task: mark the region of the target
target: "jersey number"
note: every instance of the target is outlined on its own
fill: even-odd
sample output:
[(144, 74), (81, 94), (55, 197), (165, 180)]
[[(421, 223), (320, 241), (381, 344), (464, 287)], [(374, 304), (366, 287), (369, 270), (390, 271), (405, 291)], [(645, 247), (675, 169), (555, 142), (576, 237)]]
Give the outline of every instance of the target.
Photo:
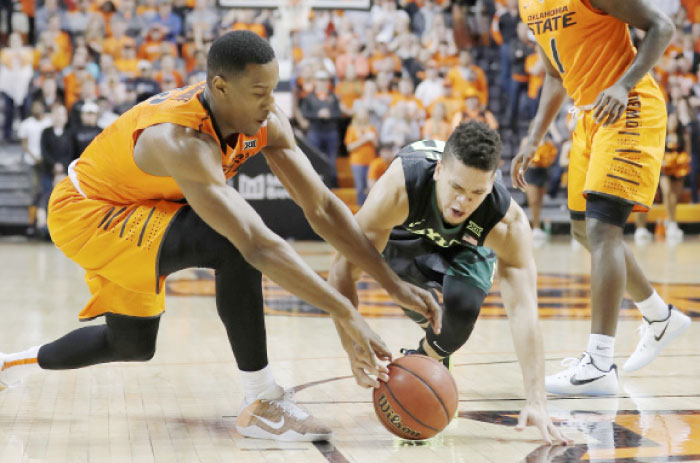
[(564, 68), (560, 59), (555, 39), (551, 37), (550, 43), (552, 55), (555, 62), (558, 68), (558, 70), (562, 75), (565, 71)]

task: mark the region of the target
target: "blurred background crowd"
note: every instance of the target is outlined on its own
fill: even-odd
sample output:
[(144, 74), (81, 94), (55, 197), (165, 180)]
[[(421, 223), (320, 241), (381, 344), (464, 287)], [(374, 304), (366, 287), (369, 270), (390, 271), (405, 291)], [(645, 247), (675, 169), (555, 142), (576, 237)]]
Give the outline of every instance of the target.
[[(311, 10), (304, 0), (280, 0), (280, 9), (221, 8), (215, 0), (4, 0), (0, 5), (0, 90), (2, 97), (2, 137), (5, 144), (22, 144), (23, 162), (36, 167), (39, 189), (37, 203), (41, 211), (55, 181), (65, 175), (67, 167), (97, 134), (120, 114), (151, 95), (205, 80), (207, 49), (218, 34), (244, 28), (271, 40), (281, 64), (282, 90), (290, 91), (289, 110), (295, 129), (326, 157), (336, 174), (330, 186), (352, 188), (354, 207), (360, 204), (400, 147), (423, 138), (446, 139), (453, 127), (463, 121), (479, 120), (500, 131), (503, 141), (504, 175), (535, 113), (545, 72), (526, 25), (519, 20), (517, 0), (373, 0), (368, 10)], [(700, 146), (700, 0), (653, 0), (675, 21), (678, 33), (654, 71), (666, 97), (670, 117), (660, 199), (669, 206), (666, 227), (669, 234), (682, 233), (675, 223), (675, 203), (699, 202)], [(565, 197), (567, 155), (575, 120), (569, 112), (570, 103), (565, 106), (537, 154), (527, 196), (536, 233), (542, 236), (540, 210), (543, 202)], [(642, 38), (642, 31), (631, 31), (635, 42)], [(648, 233), (640, 220), (638, 236)]]

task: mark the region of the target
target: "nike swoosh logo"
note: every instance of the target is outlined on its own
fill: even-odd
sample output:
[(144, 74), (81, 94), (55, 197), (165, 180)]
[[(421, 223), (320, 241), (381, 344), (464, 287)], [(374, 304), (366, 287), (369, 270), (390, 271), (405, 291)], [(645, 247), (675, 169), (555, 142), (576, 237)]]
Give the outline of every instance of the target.
[(283, 415), (278, 422), (274, 422), (258, 415), (252, 415), (271, 428), (277, 430), (284, 426), (285, 422), (285, 419)]
[(654, 335), (655, 340), (658, 342), (662, 339), (670, 323), (670, 318), (669, 316), (669, 320), (666, 324), (663, 330), (659, 336)]
[(587, 384), (602, 378), (606, 375), (601, 375), (601, 376), (583, 380), (579, 380), (572, 376), (570, 380), (570, 383), (575, 386), (577, 386)]
[(596, 350), (600, 351), (609, 350), (609, 347), (602, 347), (598, 346), (597, 345)]

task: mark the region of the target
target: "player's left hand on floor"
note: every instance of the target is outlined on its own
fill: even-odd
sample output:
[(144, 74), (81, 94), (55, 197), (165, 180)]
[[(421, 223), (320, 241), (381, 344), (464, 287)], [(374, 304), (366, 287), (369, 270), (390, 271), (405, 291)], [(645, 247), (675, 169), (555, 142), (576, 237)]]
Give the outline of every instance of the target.
[(533, 426), (537, 427), (541, 434), (547, 445), (560, 444), (568, 445), (573, 444), (573, 440), (569, 438), (558, 428), (554, 424), (549, 416), (545, 405), (535, 405), (527, 403), (521, 411), (519, 416), (518, 423), (516, 427), (516, 431), (521, 431), (527, 426)]

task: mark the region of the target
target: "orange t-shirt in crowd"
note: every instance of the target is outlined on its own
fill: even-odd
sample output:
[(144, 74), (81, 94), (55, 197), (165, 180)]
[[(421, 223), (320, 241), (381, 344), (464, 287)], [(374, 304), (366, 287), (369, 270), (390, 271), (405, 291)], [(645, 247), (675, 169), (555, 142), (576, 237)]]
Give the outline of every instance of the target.
[[(544, 81), (544, 73), (539, 74), (529, 74), (528, 87), (527, 94), (529, 99), (535, 99), (538, 95)], [(540, 57), (538, 53), (532, 53), (526, 57), (525, 64), (525, 70), (529, 73), (540, 61)]]
[(163, 41), (156, 41), (146, 40), (139, 46), (137, 55), (140, 59), (144, 59), (151, 62), (160, 58), (163, 54), (163, 44), (166, 44), (170, 55), (174, 56), (178, 56), (177, 48), (174, 43)]
[(341, 103), (346, 107), (344, 108), (352, 109), (354, 102), (362, 96), (364, 85), (361, 80), (349, 81), (342, 80), (335, 86), (335, 92)]
[(111, 37), (106, 38), (103, 40), (102, 47), (103, 48), (102, 52), (110, 55), (116, 60), (121, 59), (122, 51), (125, 47), (130, 46), (136, 49), (136, 44), (133, 38), (125, 35), (119, 38)]
[(454, 93), (462, 98), (466, 97), (466, 94), (472, 89), (476, 91), (479, 101), (482, 106), (486, 106), (488, 103), (488, 84), (483, 70), (479, 66), (471, 65), (469, 67), (476, 77), (474, 81), (470, 81), (465, 79), (460, 71), (458, 66), (450, 69), (444, 79), (453, 86)]
[[(374, 144), (370, 142), (366, 142), (355, 149), (349, 152), (350, 164), (359, 165), (369, 165), (372, 160), (377, 156), (376, 148)], [(363, 128), (359, 128), (351, 123), (346, 133), (344, 141), (345, 145), (347, 146), (365, 136), (368, 131), (373, 133), (376, 139), (378, 140), (377, 130), (372, 126), (367, 126)]]
[(421, 135), (423, 139), (437, 140), (446, 141), (450, 134), (452, 129), (450, 124), (446, 120), (436, 121), (432, 118), (428, 118), (430, 119), (426, 120), (421, 131)]
[(179, 72), (175, 71), (169, 72), (159, 71), (155, 73), (154, 78), (158, 83), (162, 85), (163, 81), (166, 76), (170, 76), (174, 81), (177, 87), (182, 87), (184, 84), (184, 80), (182, 76)]

